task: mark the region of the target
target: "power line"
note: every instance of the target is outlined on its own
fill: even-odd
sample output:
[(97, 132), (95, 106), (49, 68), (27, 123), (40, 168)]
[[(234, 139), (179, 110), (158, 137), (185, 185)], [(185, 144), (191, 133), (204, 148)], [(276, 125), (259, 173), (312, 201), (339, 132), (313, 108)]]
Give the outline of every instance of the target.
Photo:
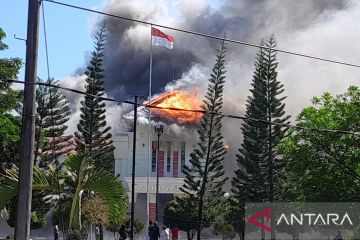
[(42, 13), (43, 29), (44, 35), (45, 47), (46, 59), (47, 69), (48, 79), (50, 79), (50, 73), (49, 60), (47, 37), (46, 24), (45, 17), (44, 4), (41, 4), (42, 9)]
[[(51, 137), (53, 138), (52, 145), (52, 156), (53, 154), (55, 164), (58, 164), (56, 153), (55, 131), (54, 120), (54, 101), (52, 92), (50, 87), (49, 92), (49, 100), (50, 108), (51, 124)], [(49, 55), (47, 38), (46, 23), (44, 4), (42, 3), (41, 5), (43, 26), (44, 38), (45, 43), (46, 63), (47, 69), (48, 79), (49, 83), (51, 79), (49, 61)], [(62, 201), (63, 200), (59, 199), (59, 206), (61, 214), (62, 231), (63, 237), (64, 238), (65, 231), (64, 226), (64, 215), (62, 211), (61, 212), (62, 206)], [(60, 186), (59, 184), (57, 191), (60, 197)], [(56, 174), (59, 174), (59, 169), (57, 165), (56, 170)], [(40, 143), (35, 143), (38, 144)], [(36, 158), (35, 161), (37, 160)]]
[(170, 107), (161, 107), (153, 105), (136, 103), (132, 101), (124, 100), (120, 100), (112, 98), (105, 97), (93, 95), (79, 90), (74, 89), (50, 84), (41, 82), (33, 83), (28, 83), (23, 81), (17, 80), (4, 79), (0, 79), (0, 81), (5, 82), (25, 84), (32, 84), (54, 88), (56, 88), (75, 93), (88, 96), (102, 100), (106, 101), (115, 102), (121, 104), (128, 104), (141, 106), (147, 108), (176, 111), (191, 112), (199, 113), (204, 114), (215, 114), (227, 118), (235, 119), (246, 120), (280, 126), (280, 127), (284, 127), (306, 131), (310, 131), (322, 133), (345, 134), (360, 136), (360, 132), (349, 131), (345, 130), (327, 129), (314, 128), (302, 127), (290, 124), (285, 123), (281, 123), (271, 122), (267, 120), (261, 119), (252, 118), (230, 114), (226, 114), (211, 112), (205, 110), (193, 109), (185, 109)]
[(278, 52), (296, 56), (332, 63), (336, 64), (345, 65), (351, 67), (360, 68), (360, 65), (349, 63), (342, 61), (329, 59), (301, 53), (280, 49), (275, 48), (271, 48), (257, 44), (253, 43), (236, 40), (217, 36), (183, 29), (177, 28), (159, 24), (149, 22), (128, 17), (107, 13), (100, 11), (74, 5), (56, 1), (52, 0), (43, 0), (45, 1), (56, 4), (76, 9), (94, 13), (103, 15), (124, 20), (130, 21), (143, 24), (150, 25), (176, 31), (203, 37), (215, 39), (242, 45), (259, 48), (271, 50)]

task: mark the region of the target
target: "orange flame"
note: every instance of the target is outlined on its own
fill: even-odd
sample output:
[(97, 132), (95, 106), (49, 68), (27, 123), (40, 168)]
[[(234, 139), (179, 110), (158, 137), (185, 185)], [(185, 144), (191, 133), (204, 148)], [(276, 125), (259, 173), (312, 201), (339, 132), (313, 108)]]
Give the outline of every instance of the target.
[[(201, 110), (202, 102), (198, 98), (197, 93), (193, 94), (187, 93), (189, 92), (176, 90), (164, 93), (154, 100), (153, 99), (152, 104), (159, 107), (170, 108), (178, 108), (190, 110)], [(202, 117), (202, 113), (196, 112), (184, 111), (165, 109), (159, 109), (153, 108), (152, 111), (161, 118), (165, 118), (173, 120), (177, 120), (178, 122), (187, 123), (195, 123), (200, 121)]]

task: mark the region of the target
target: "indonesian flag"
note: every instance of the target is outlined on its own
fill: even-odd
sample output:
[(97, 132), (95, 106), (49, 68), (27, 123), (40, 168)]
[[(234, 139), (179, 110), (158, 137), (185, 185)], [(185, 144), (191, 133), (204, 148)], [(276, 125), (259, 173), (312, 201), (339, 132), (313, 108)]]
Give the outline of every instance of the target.
[(169, 49), (173, 49), (173, 47), (175, 40), (172, 36), (168, 35), (156, 28), (152, 27), (151, 31), (152, 37), (152, 45), (162, 46), (167, 48)]

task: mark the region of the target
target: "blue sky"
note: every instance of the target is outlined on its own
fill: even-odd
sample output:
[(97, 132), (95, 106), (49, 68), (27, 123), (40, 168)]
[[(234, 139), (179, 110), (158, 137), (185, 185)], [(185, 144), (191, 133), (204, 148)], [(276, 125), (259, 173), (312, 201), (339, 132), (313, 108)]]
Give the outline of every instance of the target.
[[(91, 24), (95, 17), (94, 14), (60, 6), (51, 3), (45, 2), (45, 6), (46, 24), (50, 62), (50, 73), (52, 77), (59, 79), (73, 74), (76, 69), (84, 66), (86, 52), (91, 51), (93, 46), (91, 36), (92, 31)], [(1, 57), (19, 57), (25, 60), (25, 55), (26, 49), (25, 42), (14, 39), (13, 35), (16, 34), (17, 37), (26, 38), (27, 26), (27, 21), (28, 1), (24, 0), (14, 0), (10, 1), (3, 1), (2, 4), (3, 11), (0, 17), (0, 25), (7, 34), (5, 42), (9, 46), (9, 50), (1, 52)], [(38, 64), (38, 75), (45, 80), (47, 76), (42, 19), (41, 15), (40, 24), (40, 34)], [(91, 8), (101, 6), (103, 0), (87, 0), (80, 3), (73, 1), (63, 1), (68, 3), (77, 4)], [(18, 77), (23, 81), (24, 73), (24, 66)]]
[[(78, 68), (86, 66), (86, 56), (93, 48), (93, 44), (91, 36), (93, 30), (92, 26), (92, 22), (98, 15), (91, 13), (54, 4), (44, 1), (47, 34), (49, 55), (50, 76), (59, 79), (72, 75)], [(15, 33), (17, 37), (26, 38), (27, 28), (28, 0), (13, 0), (2, 2), (2, 13), (0, 17), (0, 25), (6, 33), (8, 37), (3, 41), (9, 46), (9, 50), (2, 51), (0, 57), (21, 57), (25, 62), (26, 49), (25, 42), (13, 38)], [(42, 20), (42, 14), (40, 11), (40, 18), (38, 68), (38, 76), (44, 79), (47, 78), (45, 47)], [(102, 0), (89, 0), (85, 1), (61, 0), (63, 2), (88, 8), (102, 9), (106, 1)], [(217, 8), (220, 4), (217, 0), (213, 0), (206, 1)], [(24, 80), (24, 68), (23, 66), (18, 77), (20, 80)], [(171, 4), (171, 0), (167, 2)]]

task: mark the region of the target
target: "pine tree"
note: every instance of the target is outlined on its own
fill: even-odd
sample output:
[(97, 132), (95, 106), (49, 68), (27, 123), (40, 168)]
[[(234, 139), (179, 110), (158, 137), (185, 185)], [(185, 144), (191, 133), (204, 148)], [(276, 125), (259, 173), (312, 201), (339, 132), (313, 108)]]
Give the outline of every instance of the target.
[[(234, 204), (240, 204), (244, 202), (262, 202), (267, 200), (267, 190), (268, 186), (266, 184), (266, 156), (267, 150), (266, 141), (268, 134), (268, 125), (258, 121), (254, 121), (250, 119), (267, 119), (266, 90), (266, 83), (263, 78), (264, 53), (264, 49), (260, 49), (257, 55), (255, 65), (255, 70), (252, 83), (251, 82), (252, 89), (249, 91), (253, 94), (248, 97), (246, 107), (245, 119), (242, 125), (241, 129), (243, 136), (243, 141), (239, 150), (239, 154), (236, 155), (237, 159), (238, 168), (235, 172), (235, 176), (232, 182), (232, 191), (235, 195), (235, 199), (239, 201)], [(264, 45), (262, 40), (261, 45)]]
[[(267, 117), (267, 121), (271, 124), (268, 124), (267, 149), (267, 154), (266, 158), (268, 165), (268, 176), (267, 182), (269, 182), (269, 201), (272, 202), (276, 197), (276, 193), (274, 188), (274, 184), (276, 181), (275, 177), (278, 172), (273, 170), (279, 170), (284, 165), (278, 157), (275, 151), (276, 147), (286, 135), (288, 128), (277, 124), (289, 124), (290, 115), (285, 115), (285, 102), (286, 96), (280, 96), (284, 91), (284, 86), (281, 82), (277, 80), (277, 69), (278, 63), (276, 57), (276, 51), (272, 49), (276, 48), (277, 43), (274, 35), (272, 35), (264, 46), (268, 47), (264, 51), (264, 66), (263, 64), (264, 79), (266, 83), (266, 95)], [(276, 123), (274, 125), (270, 123)]]
[(104, 101), (95, 97), (100, 97), (104, 95), (104, 88), (103, 88), (105, 76), (103, 75), (104, 70), (102, 66), (104, 59), (105, 29), (104, 23), (95, 37), (95, 50), (91, 53), (92, 57), (85, 73), (87, 77), (86, 80), (86, 93), (93, 95), (93, 96), (86, 95), (81, 103), (82, 107), (81, 108), (80, 122), (77, 126), (78, 131), (75, 134), (78, 150), (83, 151), (88, 151), (94, 160), (96, 165), (102, 166), (110, 169), (113, 159), (113, 152), (114, 148), (112, 144), (111, 135), (110, 131), (111, 127), (107, 126), (105, 118), (106, 106)]
[[(274, 36), (271, 36), (265, 44), (262, 40), (261, 45), (265, 47), (260, 49), (257, 55), (255, 63), (255, 70), (252, 83), (251, 96), (248, 97), (245, 116), (247, 118), (242, 125), (241, 129), (243, 136), (243, 142), (236, 157), (238, 168), (235, 172), (235, 176), (232, 180), (232, 190), (234, 197), (232, 203), (233, 207), (240, 206), (246, 202), (272, 202), (275, 196), (274, 185), (274, 174), (282, 165), (280, 160), (276, 158), (275, 147), (286, 134), (287, 128), (269, 123), (286, 123), (290, 116), (285, 116), (285, 103), (282, 103), (286, 97), (280, 97), (284, 90), (283, 85), (277, 79), (277, 69), (278, 63), (276, 59), (276, 51), (272, 49), (276, 48), (276, 41)], [(266, 121), (254, 121), (251, 119), (260, 119)], [(243, 212), (241, 206), (238, 211)]]
[[(35, 140), (36, 144), (35, 153), (35, 163), (36, 163), (41, 152), (41, 160), (47, 162), (56, 160), (58, 156), (67, 153), (67, 142), (72, 136), (63, 136), (65, 131), (68, 127), (64, 124), (69, 120), (70, 111), (69, 104), (64, 95), (57, 89), (39, 85), (36, 91), (36, 100), (37, 108), (36, 123)], [(57, 85), (57, 82), (53, 79), (48, 79), (45, 84)], [(43, 82), (40, 78), (39, 82)]]
[(227, 179), (224, 175), (223, 164), (224, 156), (226, 152), (223, 141), (223, 137), (221, 132), (222, 126), (222, 117), (216, 114), (220, 113), (223, 105), (223, 86), (225, 82), (225, 58), (226, 48), (224, 40), (219, 50), (217, 50), (216, 61), (209, 79), (208, 91), (203, 102), (203, 110), (207, 111), (200, 123), (198, 132), (199, 136), (199, 141), (196, 147), (190, 155), (190, 165), (184, 167), (183, 172), (185, 175), (184, 184), (180, 189), (198, 202), (198, 211), (197, 216), (198, 220), (197, 233), (197, 239), (200, 240), (201, 231), (203, 224), (204, 215), (206, 215), (214, 209), (220, 202), (224, 194), (222, 187)]

